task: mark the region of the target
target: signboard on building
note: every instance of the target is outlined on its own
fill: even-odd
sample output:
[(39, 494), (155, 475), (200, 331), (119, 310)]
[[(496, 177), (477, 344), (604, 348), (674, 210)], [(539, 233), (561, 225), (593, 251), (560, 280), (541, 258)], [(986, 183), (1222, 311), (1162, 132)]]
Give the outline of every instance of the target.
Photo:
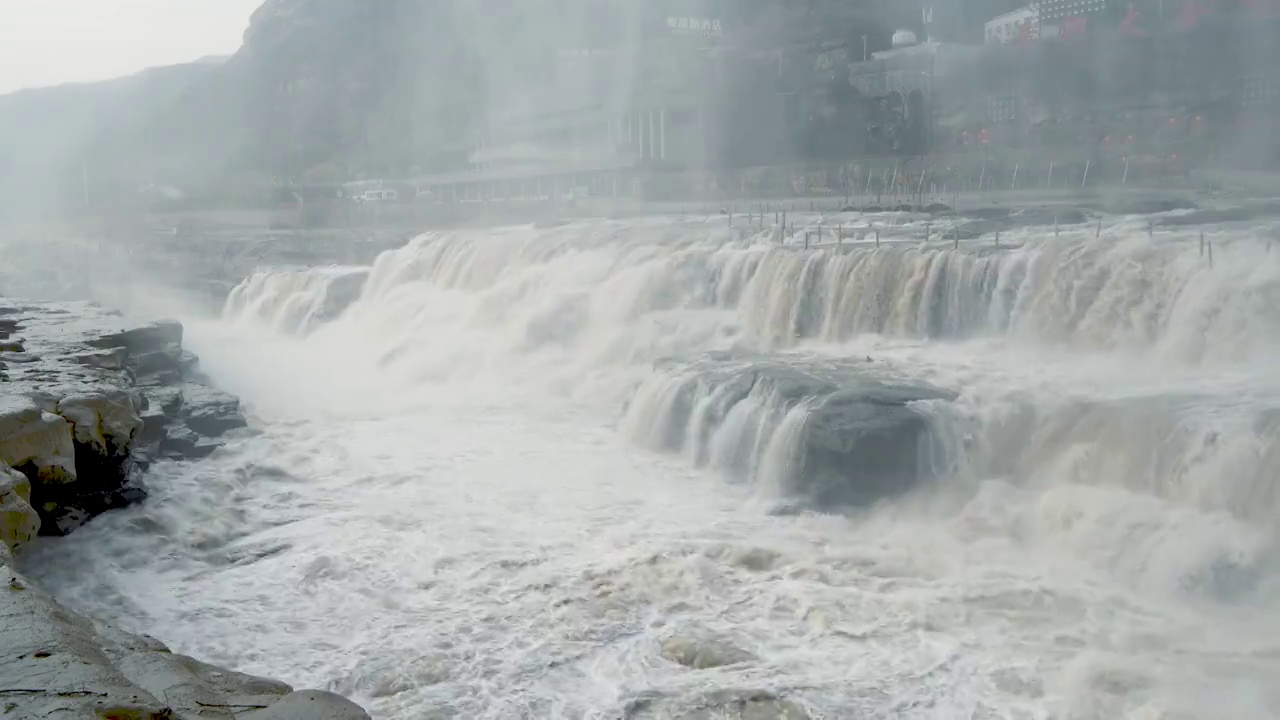
[(673, 33), (679, 35), (690, 35), (708, 38), (717, 38), (723, 35), (722, 21), (717, 18), (685, 17), (667, 17), (667, 27)]
[(1040, 15), (1037, 7), (1028, 7), (998, 16), (985, 24), (985, 43), (990, 44), (1004, 44), (1034, 40), (1040, 36)]

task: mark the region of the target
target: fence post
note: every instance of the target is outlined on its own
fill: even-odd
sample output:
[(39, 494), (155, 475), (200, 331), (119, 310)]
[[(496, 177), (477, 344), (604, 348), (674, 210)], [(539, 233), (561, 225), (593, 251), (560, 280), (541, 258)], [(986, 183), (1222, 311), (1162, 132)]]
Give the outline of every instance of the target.
[(998, 247), (1000, 246), (1000, 231), (996, 230), (994, 242), (995, 246)]
[(1205, 236), (1202, 230), (1199, 235), (1199, 251), (1200, 257), (1205, 257)]
[(877, 228), (875, 232), (875, 244), (877, 248), (880, 246), (880, 230)]
[(1207, 255), (1210, 268), (1213, 268), (1214, 264), (1213, 255), (1213, 248), (1211, 240), (1207, 240), (1206, 243)]

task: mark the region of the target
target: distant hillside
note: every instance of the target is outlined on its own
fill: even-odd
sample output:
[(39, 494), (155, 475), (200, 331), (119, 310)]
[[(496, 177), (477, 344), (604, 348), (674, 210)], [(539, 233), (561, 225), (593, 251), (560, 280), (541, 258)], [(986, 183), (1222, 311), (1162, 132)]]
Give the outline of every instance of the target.
[[(644, 32), (666, 34), (666, 17), (675, 14), (715, 15), (734, 27), (739, 43), (764, 57), (775, 46), (789, 48), (788, 64), (812, 75), (833, 47), (859, 47), (864, 34), (870, 50), (884, 49), (893, 28), (919, 21), (918, 9), (893, 0), (487, 0), (267, 0), (254, 15), (235, 56), (151, 71), (118, 81), (19, 93), (0, 99), (0, 132), (16, 140), (0, 151), (0, 207), (77, 209), (83, 205), (86, 185), (93, 205), (115, 207), (140, 202), (138, 187), (160, 185), (179, 187), (196, 196), (229, 198), (278, 181), (332, 182), (360, 174), (378, 176), (463, 168), (489, 117), (505, 117), (530, 107), (547, 106), (549, 97), (575, 91), (592, 103), (636, 91), (641, 55), (575, 89), (556, 79), (557, 54), (578, 49), (615, 50), (626, 45), (631, 53), (648, 53)], [(753, 66), (743, 65), (717, 83), (698, 90), (710, 104), (729, 99), (716, 94), (739, 93), (759, 97), (760, 80)], [(817, 81), (841, 83), (840, 74), (828, 68)], [(736, 113), (733, 101), (720, 106)]]
[(91, 188), (98, 183), (87, 150), (103, 137), (132, 133), (157, 112), (175, 102), (189, 87), (216, 72), (217, 64), (195, 63), (152, 69), (116, 80), (20, 91), (0, 97), (0, 207), (0, 219), (16, 214), (20, 208), (25, 214), (82, 205), (86, 174)]

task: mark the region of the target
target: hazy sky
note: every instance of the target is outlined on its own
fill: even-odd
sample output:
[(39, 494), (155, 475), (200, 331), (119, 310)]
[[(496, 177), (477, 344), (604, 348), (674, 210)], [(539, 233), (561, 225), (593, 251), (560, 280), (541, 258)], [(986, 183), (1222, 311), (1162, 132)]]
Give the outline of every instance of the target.
[(122, 76), (149, 67), (193, 60), (206, 55), (228, 54), (238, 48), (250, 15), (264, 0), (0, 0), (0, 94), (21, 88)]

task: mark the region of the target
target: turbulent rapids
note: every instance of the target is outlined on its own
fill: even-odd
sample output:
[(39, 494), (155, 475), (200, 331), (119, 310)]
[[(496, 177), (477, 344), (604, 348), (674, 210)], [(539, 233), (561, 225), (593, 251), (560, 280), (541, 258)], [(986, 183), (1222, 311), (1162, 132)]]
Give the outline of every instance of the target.
[[(1254, 718), (1280, 716), (1277, 610), (1280, 431), (1280, 258), (1265, 241), (1276, 229), (1256, 223), (1212, 225), (1213, 256), (1202, 251), (1197, 226), (1172, 222), (1149, 234), (1147, 217), (1108, 218), (1106, 227), (1026, 227), (992, 240), (930, 241), (925, 227), (887, 215), (898, 240), (817, 243), (708, 222), (663, 218), (427, 233), (364, 268), (263, 269), (232, 291), (219, 321), (203, 326), (212, 368), (258, 412), (264, 436), (213, 459), (235, 478), (255, 477), (270, 465), (271, 481), (179, 481), (198, 496), (255, 497), (287, 516), (291, 531), (246, 505), (235, 523), (176, 493), (148, 515), (165, 542), (137, 523), (128, 557), (140, 558), (171, 541), (180, 546), (145, 577), (234, 575), (271, 584), (292, 573), (317, 599), (280, 584), (285, 600), (246, 610), (223, 585), (213, 593), (241, 623), (264, 623), (298, 602), (363, 638), (323, 660), (320, 642), (288, 637), (249, 660), (254, 671), (306, 657), (301, 677), (366, 699), (381, 717), (680, 717)], [(243, 343), (269, 344), (275, 363), (251, 376), (235, 369)], [(95, 605), (96, 581), (61, 579), (73, 602)], [(172, 603), (175, 617), (195, 612), (193, 590)], [(235, 633), (231, 620), (208, 619), (206, 628)], [(103, 581), (130, 606), (123, 581)], [(199, 539), (176, 528), (203, 523)]]

